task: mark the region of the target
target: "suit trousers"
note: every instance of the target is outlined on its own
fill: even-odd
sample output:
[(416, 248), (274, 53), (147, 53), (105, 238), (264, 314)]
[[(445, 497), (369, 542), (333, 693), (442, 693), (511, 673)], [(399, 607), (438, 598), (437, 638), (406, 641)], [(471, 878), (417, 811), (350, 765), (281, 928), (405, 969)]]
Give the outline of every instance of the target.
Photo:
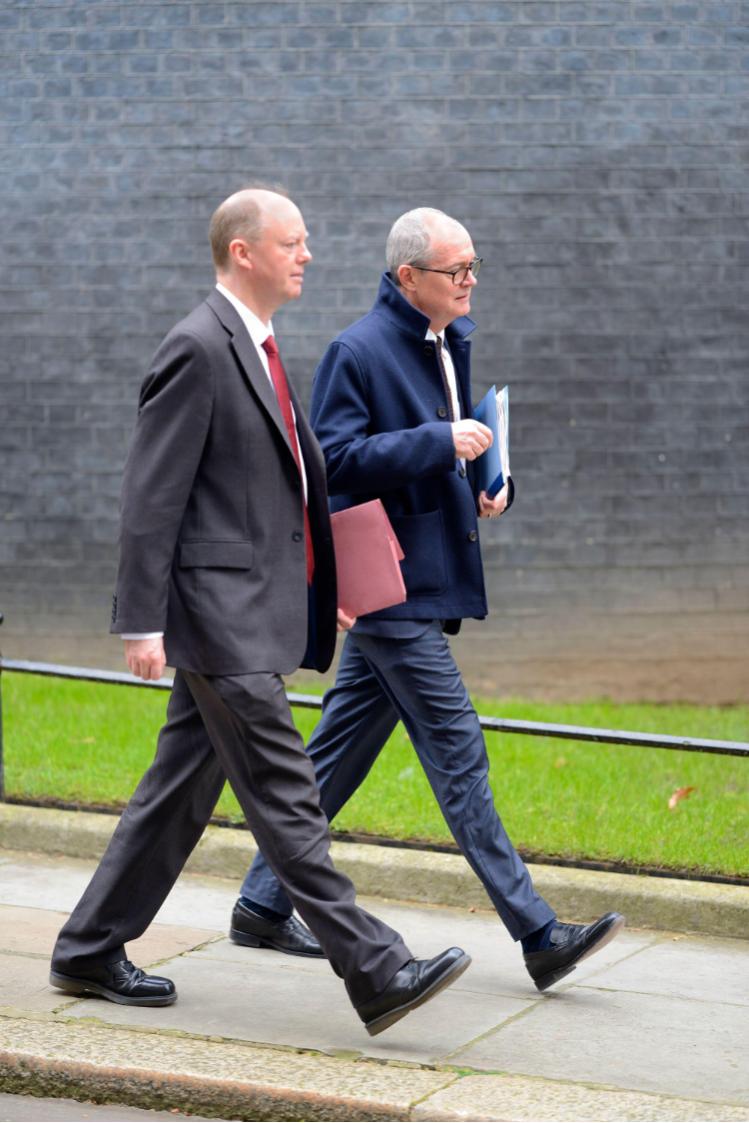
[(59, 936), (53, 954), (53, 969), (68, 973), (126, 958), (124, 944), (140, 936), (152, 921), (200, 837), (228, 778), (258, 843), (288, 897), (319, 940), (335, 972), (343, 979), (355, 1006), (376, 996), (412, 955), (397, 933), (355, 904), (355, 890), (350, 880), (335, 869), (330, 858), (328, 821), (320, 806), (314, 771), (292, 719), (281, 676), (269, 673), (211, 677), (178, 670), (155, 758), (123, 814), (95, 875)]
[[(439, 622), (433, 621), (412, 638), (356, 633), (347, 634), (334, 687), (325, 695), (321, 719), (306, 748), (316, 771), (323, 811), (332, 819), (365, 778), (399, 719), (403, 722), (448, 825), (463, 854), (482, 883), (513, 939), (518, 940), (555, 919), (555, 911), (535, 892), (529, 872), (508, 837), (497, 812), (488, 779), (489, 764), (481, 727)], [(290, 900), (261, 852), (251, 866), (241, 890), (241, 896), (285, 915), (291, 911)]]

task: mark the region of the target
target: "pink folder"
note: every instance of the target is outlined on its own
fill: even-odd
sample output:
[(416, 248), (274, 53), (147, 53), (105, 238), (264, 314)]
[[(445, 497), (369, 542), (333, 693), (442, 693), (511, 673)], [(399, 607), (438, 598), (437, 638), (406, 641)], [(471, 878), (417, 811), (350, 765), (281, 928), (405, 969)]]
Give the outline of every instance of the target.
[(336, 559), (338, 598), (338, 605), (347, 615), (359, 616), (405, 602), (406, 591), (399, 563), (404, 555), (381, 500), (377, 499), (332, 514), (331, 521)]

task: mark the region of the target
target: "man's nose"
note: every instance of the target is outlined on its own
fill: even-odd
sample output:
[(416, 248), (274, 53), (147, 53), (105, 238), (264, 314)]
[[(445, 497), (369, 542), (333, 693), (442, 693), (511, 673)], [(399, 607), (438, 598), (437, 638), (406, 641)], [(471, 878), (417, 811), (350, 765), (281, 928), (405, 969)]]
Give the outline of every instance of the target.
[(300, 260), (305, 263), (306, 263), (312, 260), (312, 255), (306, 243), (304, 243), (301, 248), (300, 255)]
[(478, 278), (469, 270), (464, 281), (463, 280), (463, 285), (470, 287), (475, 286), (478, 282)]

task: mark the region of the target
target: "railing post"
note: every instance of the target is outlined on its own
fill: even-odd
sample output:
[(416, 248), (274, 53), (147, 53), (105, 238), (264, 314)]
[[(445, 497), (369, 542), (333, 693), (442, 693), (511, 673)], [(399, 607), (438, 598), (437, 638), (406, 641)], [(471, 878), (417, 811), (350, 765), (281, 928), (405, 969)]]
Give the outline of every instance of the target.
[[(2, 702), (2, 653), (0, 649), (0, 801), (4, 801), (5, 796), (4, 783), (4, 769), (3, 746), (3, 725)], [(0, 611), (0, 625), (2, 625), (4, 617)]]

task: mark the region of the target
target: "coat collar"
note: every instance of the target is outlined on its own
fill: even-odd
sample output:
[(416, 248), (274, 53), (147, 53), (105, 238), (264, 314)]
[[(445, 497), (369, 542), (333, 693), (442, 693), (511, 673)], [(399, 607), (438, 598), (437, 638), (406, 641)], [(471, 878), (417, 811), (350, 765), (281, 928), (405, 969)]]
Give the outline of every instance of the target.
[[(382, 276), (374, 310), (380, 312), (402, 329), (417, 336), (420, 340), (424, 340), (429, 324), (429, 319), (406, 299), (394, 282), (390, 273), (386, 271)], [(461, 343), (475, 328), (477, 323), (467, 316), (457, 318), (446, 327), (446, 336), (449, 341)]]

